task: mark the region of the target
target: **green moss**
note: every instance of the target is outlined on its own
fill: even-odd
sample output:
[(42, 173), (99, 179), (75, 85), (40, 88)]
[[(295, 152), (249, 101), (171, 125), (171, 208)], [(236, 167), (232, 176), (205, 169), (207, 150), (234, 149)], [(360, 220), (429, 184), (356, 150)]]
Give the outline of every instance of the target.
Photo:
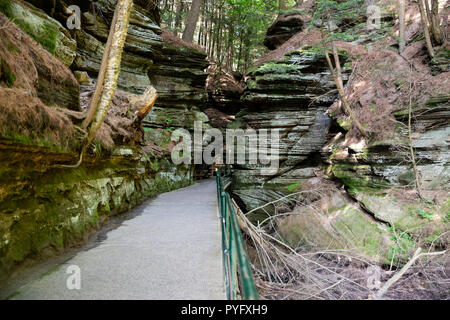
[(53, 24), (34, 19), (26, 11), (23, 7), (15, 3), (14, 6), (10, 0), (0, 0), (0, 11), (3, 13), (9, 18), (25, 32), (44, 48), (54, 55), (56, 51), (57, 39), (59, 31), (59, 27), (55, 24)]
[(296, 184), (292, 184), (286, 187), (287, 190), (291, 192), (295, 191), (299, 189), (299, 183), (294, 183)]
[(298, 66), (289, 64), (273, 62), (269, 62), (264, 64), (252, 72), (255, 75), (274, 74), (272, 73), (281, 74), (301, 74), (300, 68)]
[(366, 174), (370, 174), (371, 168), (369, 165), (362, 165), (340, 164), (332, 166), (332, 171), (334, 175), (338, 178), (347, 186), (351, 188), (367, 187), (370, 186), (370, 177)]
[(16, 76), (11, 70), (8, 64), (2, 59), (0, 59), (0, 82), (2, 82), (9, 88), (13, 87), (14, 84), (16, 80)]
[(55, 55), (56, 49), (57, 39), (59, 30), (54, 26), (50, 24), (44, 23), (40, 30), (35, 29), (33, 25), (29, 24), (26, 20), (16, 19), (15, 22), (18, 26), (30, 36), (45, 49), (51, 53), (51, 54)]
[(350, 117), (348, 117), (337, 121), (340, 127), (342, 127), (344, 130), (349, 131), (351, 126), (352, 122)]
[(348, 191), (349, 194), (352, 195), (357, 196), (359, 194), (359, 190), (356, 188), (350, 188)]
[(31, 136), (10, 131), (1, 136), (5, 137), (4, 138), (12, 140), (11, 144), (12, 143), (17, 143), (30, 146), (36, 146), (48, 148), (49, 151), (60, 153), (65, 153), (69, 151), (69, 147), (64, 148), (51, 141), (44, 137), (35, 135)]
[(396, 233), (392, 227), (389, 228), (391, 239), (395, 244), (390, 248), (389, 253), (387, 257), (387, 263), (393, 263), (393, 265), (401, 266), (407, 261), (410, 255), (415, 249), (417, 245), (416, 241), (412, 237), (412, 236), (405, 232)]
[(0, 0), (0, 12), (1, 12), (6, 16), (9, 18), (13, 17), (12, 16), (11, 1), (12, 0)]
[(257, 82), (253, 80), (250, 80), (247, 84), (247, 89), (249, 90), (253, 90), (257, 88)]

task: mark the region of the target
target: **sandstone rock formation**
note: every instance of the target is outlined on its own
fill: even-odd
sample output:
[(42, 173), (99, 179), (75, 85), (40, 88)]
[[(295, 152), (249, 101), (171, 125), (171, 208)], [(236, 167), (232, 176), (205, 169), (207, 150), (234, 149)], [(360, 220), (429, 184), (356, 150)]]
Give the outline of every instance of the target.
[(252, 71), (242, 98), (243, 103), (247, 106), (247, 110), (238, 114), (234, 127), (261, 129), (279, 129), (281, 140), (279, 146), (280, 168), (276, 174), (271, 176), (262, 176), (258, 167), (236, 165), (233, 177), (233, 192), (240, 197), (248, 209), (252, 209), (289, 193), (289, 186), (298, 182), (315, 176), (314, 171), (320, 164), (320, 150), (327, 140), (331, 119), (324, 113), (336, 98), (333, 81), (326, 65), (324, 55), (312, 49), (306, 49), (289, 52), (282, 61), (266, 63)]
[(302, 16), (299, 12), (295, 11), (289, 12), (281, 13), (275, 22), (270, 26), (268, 30), (264, 41), (264, 45), (270, 50), (274, 50), (280, 46), (305, 27), (305, 23), (302, 18)]
[[(82, 134), (79, 127), (92, 94), (94, 82), (99, 70), (103, 52), (116, 0), (97, 0), (95, 15), (92, 11), (92, 0), (80, 4), (82, 11), (82, 30), (69, 30), (64, 27), (67, 16), (65, 9), (72, 2), (58, 0), (55, 7), (47, 1), (10, 1), (11, 7), (1, 7), (10, 18), (17, 18), (18, 27), (13, 23), (0, 30), (0, 100), (2, 128), (0, 132), (0, 160), (2, 164), (0, 183), (0, 281), (27, 259), (36, 259), (57, 253), (85, 240), (92, 231), (97, 229), (110, 217), (133, 208), (144, 200), (159, 193), (186, 186), (192, 183), (194, 172), (191, 166), (175, 166), (170, 159), (170, 128), (177, 127), (192, 129), (194, 119), (208, 123), (208, 117), (200, 111), (200, 106), (206, 102), (207, 95), (204, 89), (206, 78), (207, 56), (198, 50), (164, 43), (159, 25), (158, 8), (140, 7), (147, 1), (136, 1), (124, 53), (117, 91), (107, 117), (81, 166), (77, 168), (60, 168), (59, 164), (73, 164), (78, 156), (77, 152)], [(144, 145), (128, 145), (133, 113), (132, 101), (149, 86), (156, 86), (161, 98), (147, 120)], [(5, 26), (9, 19), (0, 13), (0, 25)], [(77, 73), (82, 90), (73, 73)]]

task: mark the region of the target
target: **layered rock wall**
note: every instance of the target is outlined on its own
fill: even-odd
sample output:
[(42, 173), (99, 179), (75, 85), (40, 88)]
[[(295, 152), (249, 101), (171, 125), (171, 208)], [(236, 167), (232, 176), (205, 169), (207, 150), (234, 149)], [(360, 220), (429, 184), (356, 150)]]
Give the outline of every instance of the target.
[(132, 209), (146, 199), (163, 192), (190, 185), (192, 180), (190, 167), (174, 166), (168, 158), (154, 158), (136, 149), (121, 147), (115, 150), (110, 157), (101, 159), (89, 158), (78, 168), (71, 169), (54, 167), (55, 162), (70, 161), (75, 155), (51, 153), (43, 148), (19, 145), (7, 144), (3, 140), (0, 144), (0, 160), (2, 167), (0, 174), (0, 281), (5, 279), (15, 268), (25, 261), (31, 259), (35, 260), (62, 252), (66, 249), (84, 241), (93, 230), (97, 230), (105, 221), (113, 216)]
[(326, 142), (331, 124), (331, 119), (324, 113), (337, 97), (333, 90), (335, 86), (327, 66), (324, 55), (312, 49), (289, 52), (282, 60), (275, 62), (268, 62), (252, 71), (247, 82), (247, 88), (242, 97), (242, 101), (248, 109), (238, 114), (237, 121), (231, 125), (245, 128), (279, 130), (280, 136), (279, 146), (273, 146), (278, 148), (280, 159), (280, 167), (276, 174), (269, 176), (261, 175), (258, 167), (242, 165), (235, 166), (233, 177), (233, 192), (239, 196), (249, 210), (288, 194), (291, 186), (301, 181), (315, 176), (314, 170), (321, 166), (319, 153), (322, 147)]
[[(85, 240), (93, 230), (98, 229), (108, 218), (131, 209), (146, 199), (159, 193), (187, 186), (193, 182), (192, 166), (176, 166), (171, 162), (169, 150), (170, 132), (167, 128), (180, 127), (192, 129), (194, 120), (209, 121), (199, 108), (206, 98), (205, 86), (207, 61), (205, 54), (182, 46), (171, 46), (163, 41), (157, 8), (144, 6), (148, 1), (135, 1), (124, 52), (117, 92), (106, 121), (80, 167), (63, 169), (60, 164), (72, 164), (77, 161), (81, 132), (75, 128), (83, 118), (82, 110), (92, 93), (94, 79), (98, 73), (116, 1), (110, 0), (90, 1), (80, 3), (58, 0), (52, 5), (47, 1), (14, 1), (2, 1), (0, 9), (19, 24), (0, 29), (0, 100), (2, 128), (0, 142), (0, 282), (26, 261), (39, 259), (62, 251)], [(146, 145), (130, 147), (123, 138), (129, 136), (131, 101), (150, 86), (155, 86), (161, 96), (157, 105), (146, 121)], [(81, 30), (68, 30), (65, 25), (68, 16), (65, 10), (70, 3), (80, 5), (82, 12)], [(118, 133), (111, 150), (105, 150), (101, 140), (111, 140), (111, 127)], [(8, 22), (7, 18), (0, 14), (1, 26)], [(83, 82), (81, 89), (73, 73)]]

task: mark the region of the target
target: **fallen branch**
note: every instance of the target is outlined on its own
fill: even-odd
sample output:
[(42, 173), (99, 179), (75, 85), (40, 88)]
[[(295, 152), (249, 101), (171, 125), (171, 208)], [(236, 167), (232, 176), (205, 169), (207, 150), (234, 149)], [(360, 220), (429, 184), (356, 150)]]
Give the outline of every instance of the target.
[[(345, 93), (342, 81), (342, 78), (339, 77), (334, 70), (333, 65), (328, 52), (325, 50), (325, 56), (328, 63), (331, 74), (334, 80), (341, 98), (342, 104), (344, 107), (344, 112), (350, 117), (352, 121), (360, 132), (365, 138), (369, 138), (367, 133), (357, 118), (345, 96)], [(340, 60), (334, 54), (335, 62)], [(336, 52), (336, 48), (332, 51)], [(338, 69), (338, 73), (339, 71), (341, 69)], [(334, 43), (333, 46), (334, 49)]]
[(143, 137), (144, 130), (142, 126), (142, 122), (145, 118), (151, 111), (157, 100), (158, 96), (156, 89), (152, 87), (148, 87), (142, 95), (135, 98), (130, 101), (131, 107), (134, 109), (138, 109), (135, 114), (132, 124), (132, 131), (133, 131), (131, 143), (138, 143), (144, 140), (144, 135)]
[(383, 295), (387, 292), (392, 285), (400, 279), (403, 275), (415, 262), (415, 261), (421, 257), (426, 256), (434, 256), (441, 255), (446, 253), (446, 251), (435, 252), (431, 253), (421, 253), (422, 249), (418, 248), (408, 263), (404, 265), (402, 269), (387, 281), (381, 289), (376, 293), (375, 298), (377, 299), (381, 299)]

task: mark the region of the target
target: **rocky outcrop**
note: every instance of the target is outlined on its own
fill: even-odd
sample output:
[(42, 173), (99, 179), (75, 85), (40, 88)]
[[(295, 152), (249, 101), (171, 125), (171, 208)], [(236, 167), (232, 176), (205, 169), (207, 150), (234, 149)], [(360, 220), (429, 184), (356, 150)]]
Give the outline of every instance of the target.
[[(143, 93), (147, 87), (151, 85), (147, 75), (148, 70), (152, 64), (152, 60), (151, 59), (128, 53), (125, 53), (122, 58), (121, 71), (118, 83), (118, 88), (133, 93)], [(98, 40), (93, 36), (81, 30), (78, 30), (73, 34), (78, 44), (76, 57), (72, 66), (76, 71), (86, 71), (91, 77), (95, 79), (100, 67), (104, 50), (104, 43)]]
[[(122, 59), (121, 71), (118, 84), (119, 89), (134, 93), (142, 93), (151, 84), (147, 74), (150, 67), (152, 66), (154, 57), (161, 55), (162, 39), (160, 35), (162, 31), (155, 21), (154, 14), (150, 11), (144, 9), (135, 4), (130, 19), (130, 24), (128, 34)], [(98, 1), (97, 9), (95, 15), (90, 11), (83, 12), (82, 21), (83, 29), (72, 32), (77, 42), (77, 51), (76, 58), (72, 67), (73, 70), (87, 71), (91, 77), (95, 78), (98, 73), (100, 66), (105, 44), (107, 39), (114, 10), (116, 1), (108, 0)]]
[(208, 74), (205, 71), (209, 64), (206, 58), (206, 54), (191, 44), (186, 43), (180, 39), (176, 38), (165, 30), (163, 34), (164, 42), (160, 56), (155, 57), (153, 66), (149, 69), (148, 74), (151, 82), (157, 90), (159, 95), (158, 101), (152, 112), (146, 119), (143, 124), (147, 127), (178, 127), (193, 128), (195, 121), (200, 121), (206, 124), (209, 118), (200, 110), (206, 106), (208, 98), (205, 89), (206, 78)]
[[(141, 6), (145, 3), (136, 3), (132, 12), (129, 30), (122, 59), (121, 71), (118, 84), (118, 88), (124, 91), (141, 94), (148, 86), (154, 86), (158, 92), (159, 97), (152, 111), (143, 123), (147, 128), (157, 128), (176, 127), (193, 128), (194, 121), (208, 122), (208, 117), (199, 110), (207, 101), (205, 86), (207, 74), (205, 70), (209, 64), (205, 53), (173, 37), (159, 27), (158, 22), (158, 14), (156, 9), (150, 10)], [(100, 67), (104, 45), (106, 41), (115, 6), (116, 0), (103, 0), (98, 2), (96, 15), (89, 11), (84, 12), (82, 22), (85, 27), (72, 33), (77, 41), (77, 54), (71, 69), (87, 72), (94, 79)]]
[(187, 186), (192, 182), (192, 175), (188, 167), (181, 166), (175, 167), (168, 158), (156, 158), (150, 154), (146, 155), (139, 150), (126, 147), (117, 148), (110, 157), (101, 159), (87, 158), (81, 167), (73, 169), (52, 169), (52, 162), (71, 161), (75, 155), (51, 153), (42, 148), (19, 145), (7, 145), (0, 143), (0, 161), (2, 165), (0, 177), (0, 280), (2, 280), (18, 265), (27, 259), (35, 259), (61, 252), (69, 247), (81, 242), (94, 230), (98, 229), (108, 218), (131, 209), (146, 199), (159, 193)]
[[(429, 99), (422, 107), (414, 108), (412, 125), (413, 139), (412, 145), (414, 149), (421, 188), (424, 196), (429, 198), (429, 202), (423, 202), (415, 196), (415, 187), (416, 179), (411, 161), (407, 128), (408, 118), (407, 109), (395, 112), (396, 120), (405, 125), (400, 125), (390, 139), (374, 139), (367, 145), (363, 142), (348, 138), (344, 135), (339, 135), (323, 148), (324, 156), (331, 165), (331, 169), (335, 177), (342, 181), (352, 195), (356, 199), (370, 212), (378, 219), (392, 225), (399, 230), (405, 231), (411, 234), (437, 234), (448, 229), (445, 224), (448, 218), (448, 194), (450, 190), (450, 160), (449, 137), (450, 133), (449, 118), (449, 96), (443, 95)], [(394, 190), (405, 190), (400, 193)]]
[[(333, 171), (336, 176), (341, 179), (349, 186), (357, 186), (373, 188), (387, 187), (391, 186), (400, 187), (410, 186), (414, 184), (414, 176), (411, 161), (408, 161), (409, 144), (407, 128), (408, 116), (407, 110), (395, 112), (397, 120), (406, 124), (398, 127), (396, 134), (390, 139), (375, 139), (368, 144), (362, 143), (350, 143), (343, 134), (331, 144), (322, 149), (333, 164)], [(416, 151), (416, 160), (418, 164), (418, 169), (422, 177), (422, 188), (430, 190), (448, 189), (450, 185), (450, 172), (448, 166), (450, 160), (449, 141), (442, 137), (448, 137), (450, 132), (448, 121), (450, 117), (449, 108), (449, 96), (440, 96), (429, 100), (424, 107), (415, 109), (413, 113), (413, 146)]]
[(302, 31), (305, 26), (305, 23), (300, 13), (294, 10), (293, 11), (282, 13), (280, 15), (277, 19), (269, 28), (266, 34), (264, 41), (264, 45), (270, 50), (274, 50), (283, 44), (298, 32)]
[[(153, 86), (157, 89), (159, 96), (158, 102), (145, 122), (148, 127), (178, 127), (193, 128), (193, 121), (208, 122), (208, 117), (199, 110), (205, 106), (208, 98), (205, 89), (207, 74), (205, 70), (209, 65), (204, 52), (166, 33), (167, 37), (163, 39), (164, 34), (159, 25), (159, 14), (157, 8), (152, 8), (147, 1), (137, 1), (132, 10), (129, 29), (122, 58), (121, 70), (118, 82), (118, 88), (126, 92), (140, 94), (148, 87)], [(79, 4), (82, 12), (81, 29), (68, 30), (63, 27), (69, 17), (66, 9), (72, 2), (57, 0), (54, 6), (39, 0), (28, 1), (42, 9), (35, 8), (32, 4), (19, 0), (9, 0), (7, 10), (10, 17), (17, 19), (24, 31), (39, 42), (48, 51), (79, 75), (87, 73), (94, 80), (98, 73), (116, 4), (116, 0), (89, 1)], [(70, 86), (63, 82), (64, 90), (56, 90), (48, 77), (39, 77), (40, 92), (43, 102), (73, 109), (79, 111), (78, 94), (78, 86), (75, 82)], [(63, 101), (73, 97), (73, 101)], [(89, 84), (89, 80), (85, 79), (85, 84)], [(45, 76), (46, 68), (41, 73)], [(49, 13), (57, 19), (50, 18)]]
[[(449, 101), (445, 59), (432, 61), (430, 66), (425, 64), (423, 43), (413, 43), (405, 50), (406, 58), (387, 50), (367, 50), (355, 43), (340, 42), (338, 47), (348, 52), (340, 51), (345, 73), (349, 71), (351, 58), (353, 70), (351, 76), (344, 74), (344, 80), (350, 79), (345, 92), (352, 108), (370, 134), (368, 138), (364, 138), (352, 123), (352, 119), (343, 113), (326, 62), (318, 49), (304, 47), (318, 30), (306, 30), (295, 35), (295, 41), (288, 42), (258, 61), (259, 66), (251, 71), (242, 100), (246, 108), (238, 114), (230, 128), (279, 129), (281, 138), (279, 146), (280, 168), (274, 175), (263, 176), (258, 165), (233, 165), (232, 189), (234, 198), (247, 211), (253, 210), (248, 216), (253, 221), (272, 221), (278, 236), (294, 247), (348, 250), (383, 264), (403, 264), (418, 246), (445, 247), (450, 243), (448, 234), (450, 217), (449, 206)], [(416, 179), (411, 161), (408, 131), (408, 107), (411, 102), (413, 107), (411, 136), (423, 198), (418, 197), (415, 187)], [(409, 87), (406, 77), (410, 78), (411, 66), (405, 58), (418, 63), (413, 70), (414, 88)], [(378, 39), (366, 38), (364, 42), (374, 42)], [(303, 45), (303, 50), (292, 50)], [(358, 36), (356, 25), (353, 31)], [(376, 36), (385, 37), (382, 32)]]
[[(127, 211), (146, 199), (159, 193), (187, 186), (193, 182), (194, 171), (191, 166), (175, 166), (170, 159), (170, 131), (162, 128), (182, 127), (192, 129), (194, 120), (209, 121), (199, 108), (206, 98), (204, 87), (206, 78), (204, 70), (207, 66), (206, 55), (196, 50), (164, 44), (158, 24), (157, 8), (140, 7), (147, 1), (136, 1), (123, 57), (118, 88), (105, 121), (79, 167), (62, 169), (61, 164), (70, 165), (77, 161), (81, 134), (79, 126), (91, 97), (95, 78), (98, 72), (116, 0), (97, 1), (96, 14), (92, 14), (92, 1), (86, 1), (82, 7), (82, 29), (69, 31), (62, 27), (67, 17), (65, 10), (70, 1), (57, 0), (55, 7), (44, 1), (32, 1), (38, 8), (19, 0), (3, 2), (22, 9), (8, 12), (11, 17), (21, 14), (27, 17), (21, 29), (13, 24), (0, 29), (0, 107), (1, 111), (0, 152), (0, 280), (4, 279), (24, 261), (58, 253), (82, 241), (111, 216)], [(150, 128), (146, 128), (145, 137), (136, 143), (133, 139), (131, 130), (136, 104), (141, 97), (136, 95), (152, 85), (156, 86), (161, 98), (149, 118)], [(32, 39), (41, 36), (47, 24), (52, 26), (52, 44), (44, 40), (39, 44)], [(0, 14), (0, 25), (5, 26), (8, 19)], [(67, 65), (71, 68), (82, 85), (81, 95), (78, 82)]]
[(69, 67), (72, 63), (75, 57), (75, 51), (77, 46), (75, 41), (63, 25), (56, 20), (50, 17), (43, 11), (24, 1), (17, 0), (19, 1), (4, 1), (3, 9), (3, 13), (13, 20), (14, 18), (14, 23), (16, 24), (44, 48), (51, 53), (66, 66)]
[[(30, 94), (39, 97), (47, 106), (57, 106), (74, 110), (79, 110), (79, 86), (74, 76), (63, 63), (64, 59), (60, 56), (54, 59), (51, 53), (32, 39), (37, 37), (42, 42), (45, 38), (39, 38), (41, 33), (46, 33), (44, 26), (52, 27), (54, 32), (53, 53), (60, 51), (55, 49), (57, 37), (66, 37), (57, 21), (44, 19), (44, 13), (35, 14), (39, 9), (31, 9), (27, 10), (15, 3), (11, 2), (10, 11), (4, 10), (11, 18), (15, 18), (14, 12), (25, 15), (25, 11), (31, 16), (30, 20), (26, 20), (29, 26), (23, 22), (21, 27), (21, 20), (16, 21), (21, 28), (13, 24), (0, 29), (1, 40), (0, 45), (0, 59), (1, 67), (0, 76), (3, 87), (25, 90)], [(0, 12), (0, 25), (6, 25), (10, 21)], [(29, 36), (20, 28), (30, 29)], [(31, 24), (34, 20), (35, 24)]]
[(228, 114), (233, 116), (245, 107), (241, 100), (241, 97), (244, 90), (245, 84), (243, 80), (243, 75), (236, 72), (232, 72), (213, 64), (208, 67), (207, 71), (209, 74), (206, 84), (206, 88), (209, 98), (209, 107)]
[[(321, 188), (319, 192), (324, 192), (323, 186), (327, 185), (329, 192), (311, 205), (296, 207), (289, 216), (280, 220), (277, 227), (281, 237), (293, 247), (312, 247), (355, 251), (367, 259), (381, 263), (390, 263), (394, 258), (396, 262), (405, 258), (405, 254), (413, 247), (414, 242), (403, 239), (399, 242), (400, 250), (395, 251), (395, 235), (387, 226), (380, 223), (367, 214), (344, 192), (339, 190), (334, 186), (330, 188), (330, 182), (321, 181), (318, 177), (308, 180), (308, 187)], [(316, 196), (318, 192), (310, 192)]]
[(327, 140), (331, 119), (325, 114), (326, 110), (336, 98), (335, 92), (331, 92), (334, 88), (334, 83), (327, 67), (324, 55), (314, 49), (305, 49), (289, 52), (282, 61), (266, 63), (252, 71), (249, 75), (250, 79), (247, 83), (247, 88), (242, 98), (243, 103), (247, 106), (247, 110), (237, 115), (237, 120), (230, 126), (244, 128), (248, 127), (256, 129), (277, 129), (280, 133), (279, 153), (280, 157), (280, 167), (276, 174), (269, 176), (262, 176), (258, 167), (242, 165), (236, 165), (233, 176), (233, 193), (243, 201), (247, 209), (252, 209), (290, 193), (290, 186), (315, 176), (315, 169), (321, 166), (319, 152)]

